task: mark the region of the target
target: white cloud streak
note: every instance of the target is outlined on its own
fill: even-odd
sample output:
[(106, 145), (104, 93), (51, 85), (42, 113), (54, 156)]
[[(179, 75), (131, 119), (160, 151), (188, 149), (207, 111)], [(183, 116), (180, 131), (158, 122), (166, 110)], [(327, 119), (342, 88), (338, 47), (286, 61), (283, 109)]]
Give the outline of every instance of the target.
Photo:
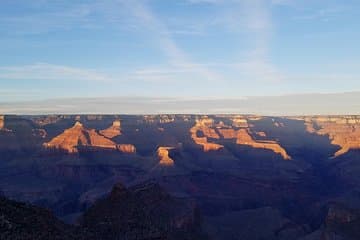
[[(270, 61), (269, 53), (271, 50), (270, 42), (274, 33), (274, 28), (271, 13), (272, 6), (277, 5), (287, 5), (291, 3), (291, 0), (274, 0), (270, 1), (266, 0), (231, 0), (227, 1), (223, 0), (187, 0), (188, 3), (193, 4), (213, 4), (220, 10), (212, 24), (219, 26), (222, 28), (234, 33), (240, 33), (252, 40), (252, 45), (245, 56), (239, 56), (237, 61), (235, 61), (229, 64), (237, 69), (239, 78), (237, 81), (246, 81), (250, 79), (254, 81), (277, 82), (284, 80), (285, 78), (284, 74)], [(241, 46), (234, 46), (234, 49), (241, 49)]]
[(88, 69), (78, 68), (60, 65), (56, 65), (45, 63), (35, 63), (35, 64), (20, 66), (6, 66), (0, 67), (0, 81), (15, 80), (55, 80), (64, 81), (68, 80), (89, 81), (108, 82), (113, 80), (109, 77), (92, 69)]
[(144, 2), (138, 1), (123, 1), (126, 7), (128, 7), (135, 17), (139, 20), (140, 24), (146, 28), (149, 32), (154, 37), (164, 54), (168, 57), (171, 68), (176, 68), (181, 70), (179, 71), (188, 71), (191, 69), (192, 72), (199, 75), (203, 80), (208, 81), (218, 81), (223, 78), (217, 73), (199, 64), (193, 62), (185, 51), (180, 48), (172, 36), (171, 32), (168, 28), (149, 8)]

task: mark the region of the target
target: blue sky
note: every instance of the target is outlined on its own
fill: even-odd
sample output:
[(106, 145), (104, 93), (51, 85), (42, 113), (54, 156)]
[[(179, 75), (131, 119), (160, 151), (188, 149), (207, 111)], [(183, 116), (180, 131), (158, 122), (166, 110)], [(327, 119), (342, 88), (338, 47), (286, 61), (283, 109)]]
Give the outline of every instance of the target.
[(120, 97), (172, 97), (196, 99), (239, 98), (247, 96), (270, 96), (306, 93), (334, 93), (360, 91), (360, 51), (359, 42), (360, 2), (347, 0), (342, 1), (324, 0), (140, 0), (0, 0), (0, 102), (33, 101), (53, 98)]

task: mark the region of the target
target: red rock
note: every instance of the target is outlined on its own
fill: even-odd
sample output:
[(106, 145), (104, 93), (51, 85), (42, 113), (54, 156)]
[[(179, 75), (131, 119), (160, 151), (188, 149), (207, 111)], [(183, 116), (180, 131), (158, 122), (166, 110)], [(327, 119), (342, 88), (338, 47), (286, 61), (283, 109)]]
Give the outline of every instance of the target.
[(78, 152), (77, 146), (84, 146), (104, 148), (113, 149), (117, 149), (116, 144), (109, 139), (105, 138), (106, 137), (100, 135), (93, 129), (89, 130), (83, 127), (83, 126), (80, 122), (76, 122), (72, 128), (66, 130), (61, 134), (54, 138), (49, 142), (44, 144), (45, 147), (50, 148), (63, 149), (70, 153), (74, 153)]
[(166, 166), (172, 166), (174, 165), (174, 161), (171, 157), (170, 159), (169, 152), (170, 150), (174, 148), (168, 147), (159, 147), (157, 150), (157, 156), (159, 160), (159, 165)]
[(127, 153), (136, 153), (136, 149), (134, 145), (130, 144), (119, 144), (118, 146), (117, 144), (117, 148), (120, 152)]
[(4, 124), (5, 120), (4, 116), (0, 116), (0, 130), (4, 128)]
[(276, 153), (280, 154), (284, 159), (289, 160), (292, 158), (287, 154), (286, 150), (281, 147), (277, 142), (273, 141), (255, 141), (248, 132), (248, 130), (244, 129), (239, 129), (237, 133), (237, 139), (236, 143), (238, 144), (252, 146), (250, 147), (256, 148), (267, 149), (271, 150)]
[(120, 120), (115, 120), (112, 125), (108, 128), (100, 131), (101, 132), (99, 133), (108, 138), (113, 138), (117, 136), (121, 135), (121, 124)]
[[(334, 157), (337, 157), (348, 152), (349, 150), (354, 149), (360, 149), (360, 118), (354, 117), (315, 117), (313, 118), (306, 118), (305, 123), (307, 131), (311, 133), (315, 133), (319, 135), (328, 136), (331, 141), (332, 145), (337, 145), (342, 148), (334, 154)], [(316, 124), (317, 128), (314, 128)]]
[[(206, 119), (197, 120), (195, 126), (190, 129), (190, 131), (191, 137), (196, 144), (201, 145), (204, 151), (206, 152), (211, 151), (215, 151), (220, 149), (224, 147), (223, 146), (215, 143), (212, 143), (208, 142), (208, 138), (219, 139), (220, 137), (215, 130), (209, 127), (213, 124), (213, 120), (211, 119), (206, 118)], [(204, 137), (198, 137), (197, 134), (198, 131), (201, 131), (204, 135)]]

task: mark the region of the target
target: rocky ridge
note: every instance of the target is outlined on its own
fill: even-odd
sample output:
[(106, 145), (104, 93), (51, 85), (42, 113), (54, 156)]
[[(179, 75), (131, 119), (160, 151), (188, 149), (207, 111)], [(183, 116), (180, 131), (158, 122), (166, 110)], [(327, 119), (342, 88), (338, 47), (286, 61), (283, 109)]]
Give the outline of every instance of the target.
[(60, 240), (85, 239), (89, 240), (93, 239), (106, 240), (121, 239), (134, 240), (159, 239), (157, 240), (168, 239), (176, 240), (179, 239), (208, 239), (203, 233), (200, 224), (200, 218), (194, 205), (190, 202), (172, 197), (158, 185), (156, 183), (148, 182), (129, 188), (127, 188), (120, 183), (115, 184), (110, 194), (104, 198), (99, 200), (84, 213), (80, 218), (77, 226), (66, 224), (59, 220), (48, 210), (28, 204), (17, 202), (0, 197), (0, 239), (4, 239), (24, 240), (31, 239), (36, 240), (55, 239)]
[(352, 149), (360, 149), (360, 117), (353, 117), (347, 116), (349, 117), (305, 117), (304, 119), (307, 131), (313, 133), (324, 136), (328, 136), (332, 144), (340, 146), (340, 150), (337, 151), (334, 155), (335, 158), (346, 153)]
[[(290, 160), (291, 158), (287, 153), (285, 149), (279, 145), (276, 141), (266, 140), (255, 140), (249, 133), (250, 129), (247, 120), (239, 117), (233, 119), (232, 126), (227, 126), (222, 122), (215, 124), (213, 119), (208, 118), (204, 118), (197, 120), (195, 126), (190, 129), (191, 137), (195, 143), (202, 146), (205, 152), (212, 150), (219, 150), (225, 146), (219, 144), (207, 141), (209, 139), (215, 140), (224, 139), (236, 139), (236, 144), (250, 146), (254, 148), (263, 149), (267, 149), (279, 154), (286, 160)], [(266, 132), (261, 132), (256, 134), (261, 137), (266, 137)], [(204, 137), (199, 137), (198, 135), (199, 131)]]
[(1, 131), (4, 127), (5, 123), (5, 117), (4, 116), (0, 116), (0, 129)]
[(159, 160), (159, 165), (164, 166), (172, 166), (174, 165), (174, 161), (169, 155), (169, 151), (174, 148), (170, 147), (159, 147), (157, 150), (157, 156)]
[(100, 131), (100, 134), (110, 139), (121, 135), (121, 124), (120, 120), (115, 120), (112, 125), (108, 128)]
[(104, 137), (99, 134), (93, 129), (86, 129), (81, 123), (77, 121), (72, 128), (66, 130), (61, 134), (52, 139), (50, 142), (44, 144), (45, 147), (50, 148), (62, 149), (70, 153), (74, 153), (78, 152), (78, 146), (87, 147), (96, 147), (110, 149), (117, 149), (116, 144), (109, 139)]
[[(215, 130), (211, 128), (212, 124), (213, 124), (213, 120), (209, 118), (202, 118), (204, 119), (196, 120), (195, 126), (190, 129), (191, 138), (192, 138), (195, 143), (202, 146), (204, 152), (213, 151), (215, 151), (223, 148), (225, 146), (223, 146), (219, 144), (208, 142), (208, 138), (219, 139), (220, 137), (216, 132)], [(199, 138), (198, 133), (199, 132), (201, 132), (204, 136)]]

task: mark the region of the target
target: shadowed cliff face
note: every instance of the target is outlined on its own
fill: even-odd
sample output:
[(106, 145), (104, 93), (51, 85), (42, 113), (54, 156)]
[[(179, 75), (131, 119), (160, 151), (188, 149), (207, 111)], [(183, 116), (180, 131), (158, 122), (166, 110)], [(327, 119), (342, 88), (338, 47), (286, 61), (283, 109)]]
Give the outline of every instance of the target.
[(305, 118), (305, 123), (309, 132), (318, 134), (328, 136), (331, 141), (333, 145), (337, 145), (341, 147), (334, 155), (334, 158), (346, 153), (351, 150), (360, 149), (360, 118), (355, 116), (356, 117), (348, 117), (344, 118), (336, 117), (321, 117)]
[(149, 239), (182, 239), (207, 239), (206, 235), (202, 232), (200, 218), (198, 212), (192, 203), (185, 200), (173, 198), (158, 185), (154, 183), (145, 183), (134, 187), (130, 189), (125, 188), (121, 183), (116, 183), (110, 194), (103, 199), (99, 200), (82, 215), (77, 226), (69, 225), (65, 224), (56, 218), (50, 211), (31, 205), (13, 201), (0, 196), (0, 239), (16, 239), (20, 240), (31, 239), (57, 239), (61, 240), (74, 239), (97, 239), (101, 240), (126, 239), (130, 240)]
[(68, 240), (75, 239), (93, 239), (90, 234), (79, 230), (74, 227), (65, 224), (56, 218), (50, 211), (37, 207), (31, 205), (13, 201), (0, 197), (0, 239), (19, 239), (17, 240), (33, 239), (39, 240), (54, 239)]
[[(316, 234), (325, 224), (327, 210), (329, 201), (360, 210), (360, 161), (360, 153), (355, 147), (358, 142), (356, 117), (338, 117), (336, 123), (329, 120), (323, 122), (317, 118), (292, 118), (228, 115), (155, 115), (139, 116), (83, 115), (77, 116), (61, 115), (57, 116), (5, 116), (5, 127), (0, 132), (0, 188), (6, 196), (50, 208), (65, 221), (72, 222), (97, 200), (106, 196), (114, 184), (120, 181), (127, 187), (152, 179), (174, 196), (194, 200), (201, 210), (206, 228), (216, 228), (211, 233), (219, 239), (230, 239), (241, 231), (246, 231), (250, 239), (283, 239)], [(245, 217), (261, 224), (274, 220), (274, 224), (262, 229), (259, 234), (251, 229), (243, 229), (227, 221), (243, 222)], [(346, 153), (339, 155), (335, 153), (352, 145)], [(221, 223), (232, 228), (217, 227)]]
[(93, 229), (96, 236), (100, 239), (184, 239), (207, 239), (201, 230), (200, 218), (196, 209), (191, 203), (183, 200), (173, 198), (158, 185), (150, 182), (135, 186), (129, 189), (120, 184), (116, 184), (108, 196), (98, 201), (86, 211), (81, 220), (81, 225), (89, 229)]

